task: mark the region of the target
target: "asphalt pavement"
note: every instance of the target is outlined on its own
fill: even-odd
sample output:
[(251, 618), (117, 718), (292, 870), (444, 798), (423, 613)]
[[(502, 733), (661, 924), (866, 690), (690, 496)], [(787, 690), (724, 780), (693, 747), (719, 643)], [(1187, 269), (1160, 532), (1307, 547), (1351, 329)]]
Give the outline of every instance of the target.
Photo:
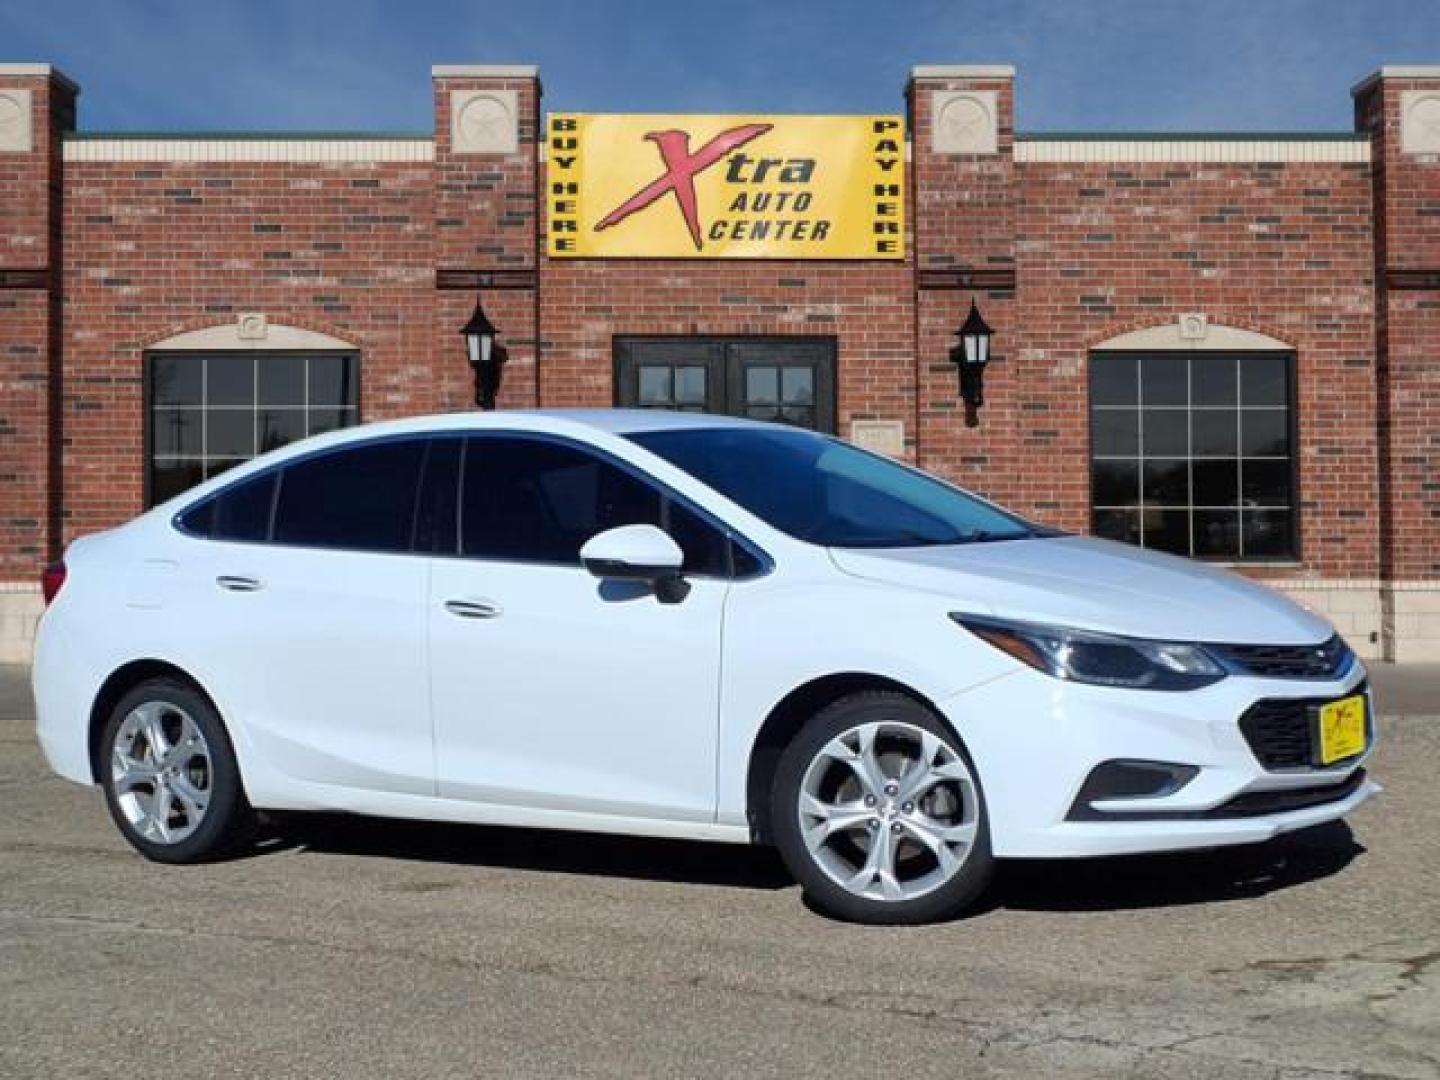
[(36, 747), (24, 671), (0, 668), (0, 1076), (9, 1077), (735, 1077), (1303, 1077), (1440, 1077), (1440, 716), (1440, 685), (1402, 671), (1379, 674), (1382, 745), (1371, 770), (1388, 790), (1349, 821), (1253, 848), (1172, 856), (1006, 865), (980, 913), (942, 926), (903, 929), (844, 926), (811, 913), (773, 854), (763, 849), (329, 817), (289, 819), (255, 853), (218, 865), (169, 869), (136, 857), (109, 824), (100, 794), (50, 777)]

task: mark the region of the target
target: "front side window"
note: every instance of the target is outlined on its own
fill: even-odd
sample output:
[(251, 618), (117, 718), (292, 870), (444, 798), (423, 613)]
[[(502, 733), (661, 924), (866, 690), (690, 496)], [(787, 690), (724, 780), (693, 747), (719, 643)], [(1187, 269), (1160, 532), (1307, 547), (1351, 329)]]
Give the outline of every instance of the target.
[(662, 430), (631, 435), (630, 439), (685, 471), (781, 531), (813, 544), (846, 548), (909, 547), (1020, 539), (1036, 535), (1036, 530), (1023, 520), (923, 473), (827, 437), (806, 432), (734, 427), (707, 429)]
[(1296, 557), (1293, 425), (1294, 357), (1286, 352), (1165, 354), (1096, 353), (1090, 359), (1092, 531), (1098, 535), (1180, 555), (1228, 561), (1292, 559)]
[(151, 354), (146, 361), (148, 413), (147, 493), (152, 506), (259, 454), (315, 434), (358, 423), (358, 359), (352, 354), (284, 354), (248, 352), (207, 354), (193, 353)]
[(468, 439), (464, 454), (461, 520), (461, 553), (468, 557), (579, 566), (579, 549), (597, 533), (627, 524), (654, 524), (669, 534), (685, 554), (685, 572), (726, 577), (730, 572), (728, 537), (679, 501), (609, 461), (573, 446), (548, 440), (511, 436), (487, 436)]

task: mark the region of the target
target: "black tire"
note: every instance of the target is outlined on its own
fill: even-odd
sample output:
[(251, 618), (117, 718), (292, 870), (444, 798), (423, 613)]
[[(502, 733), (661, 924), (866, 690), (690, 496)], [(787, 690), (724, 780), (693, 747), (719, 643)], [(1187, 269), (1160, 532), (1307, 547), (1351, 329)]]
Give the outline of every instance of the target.
[[(125, 694), (114, 707), (102, 731), (98, 758), (101, 783), (111, 815), (123, 837), (146, 858), (162, 863), (183, 864), (211, 861), (232, 854), (252, 837), (256, 818), (245, 796), (235, 755), (222, 720), (209, 700), (192, 685), (174, 678), (157, 678), (141, 683)], [(195, 829), (183, 838), (170, 843), (158, 842), (143, 835), (127, 815), (117, 791), (112, 762), (117, 738), (127, 717), (139, 707), (156, 703), (169, 706), (188, 716), (203, 737), (208, 760), (204, 778), (208, 801)]]
[[(849, 922), (894, 925), (922, 924), (954, 918), (976, 902), (988, 885), (994, 869), (986, 807), (978, 773), (964, 746), (934, 712), (898, 691), (863, 691), (839, 699), (813, 716), (782, 753), (771, 792), (770, 818), (774, 841), (788, 869), (801, 885), (810, 904), (822, 913)], [(809, 849), (802, 834), (800, 798), (806, 772), (823, 747), (847, 732), (872, 722), (893, 723), (923, 729), (940, 739), (964, 762), (972, 779), (975, 834), (959, 867), (947, 881), (920, 895), (902, 899), (873, 899), (848, 890), (828, 874)]]

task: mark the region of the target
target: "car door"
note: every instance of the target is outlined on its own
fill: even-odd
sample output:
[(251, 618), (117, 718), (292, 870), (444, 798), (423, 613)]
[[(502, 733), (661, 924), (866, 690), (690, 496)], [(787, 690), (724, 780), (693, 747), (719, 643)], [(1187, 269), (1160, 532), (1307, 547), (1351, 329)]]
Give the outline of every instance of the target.
[[(628, 817), (710, 821), (714, 814), (721, 619), (729, 579), (730, 539), (717, 525), (628, 466), (585, 445), (539, 435), (494, 433), (471, 436), (463, 452), (458, 556), (433, 561), (429, 614), (439, 794), (478, 802)], [(596, 579), (581, 566), (578, 553), (583, 542), (604, 529), (635, 523), (652, 523), (668, 531), (686, 553), (687, 595), (677, 603), (663, 603), (643, 584)]]
[[(417, 485), (428, 449), (426, 440), (414, 437), (373, 441), (306, 456), (218, 496), (200, 528), (207, 531), (194, 632), (212, 658), (218, 696), (233, 707), (249, 741), (273, 769), (300, 780), (355, 789), (434, 795), (434, 764), (425, 643), (427, 557), (411, 552)], [(263, 500), (272, 500), (269, 522), (256, 525), (252, 509)], [(250, 504), (249, 527), (239, 529), (231, 504)]]

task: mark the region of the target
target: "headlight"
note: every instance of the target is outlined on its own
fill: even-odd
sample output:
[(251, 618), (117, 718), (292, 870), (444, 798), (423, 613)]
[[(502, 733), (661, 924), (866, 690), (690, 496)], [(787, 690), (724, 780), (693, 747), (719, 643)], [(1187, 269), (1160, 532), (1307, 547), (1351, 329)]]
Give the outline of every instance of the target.
[(1046, 625), (1002, 620), (953, 612), (950, 617), (962, 627), (1025, 664), (1056, 678), (1082, 683), (1123, 688), (1176, 691), (1197, 689), (1225, 678), (1225, 670), (1198, 645), (1143, 640)]

